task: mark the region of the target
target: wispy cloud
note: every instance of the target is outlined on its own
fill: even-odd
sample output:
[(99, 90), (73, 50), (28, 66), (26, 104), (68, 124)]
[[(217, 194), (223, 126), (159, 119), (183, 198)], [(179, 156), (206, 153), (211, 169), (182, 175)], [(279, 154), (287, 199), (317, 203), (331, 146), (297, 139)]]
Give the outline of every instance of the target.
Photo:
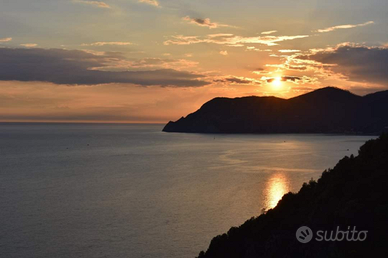
[(243, 85), (241, 84), (248, 85), (260, 85), (261, 83), (260, 81), (253, 78), (245, 77), (234, 76), (228, 75), (230, 76), (224, 76), (213, 80), (213, 82), (217, 83), (230, 84), (238, 84)]
[(272, 34), (277, 32), (277, 30), (273, 30), (269, 31), (265, 31), (260, 34), (267, 35)]
[(201, 18), (192, 18), (188, 16), (181, 18), (191, 24), (192, 24), (203, 27), (207, 27), (210, 29), (212, 29), (222, 27), (235, 27), (230, 25), (214, 22), (210, 22), (212, 21), (208, 18), (203, 19)]
[(278, 50), (278, 52), (285, 53), (296, 53), (301, 51), (302, 50), (287, 49), (280, 49), (282, 50)]
[(7, 42), (12, 41), (12, 38), (10, 37), (6, 38), (4, 38), (0, 39), (0, 42)]
[(228, 53), (227, 51), (220, 51), (220, 54), (225, 56), (229, 54)]
[(157, 7), (160, 7), (160, 5), (158, 1), (156, 0), (139, 0), (140, 3), (143, 3)]
[(132, 45), (132, 43), (130, 42), (93, 42), (95, 43), (86, 44), (82, 44), (82, 46), (103, 46), (110, 45), (119, 46), (123, 46)]
[(249, 51), (265, 52), (272, 52), (272, 50), (270, 49), (259, 49), (253, 46), (247, 46), (246, 50), (247, 49)]
[[(282, 73), (286, 71), (314, 73), (316, 76), (324, 78), (330, 76), (326, 71), (326, 69), (334, 65), (331, 64), (323, 64), (320, 62), (308, 59), (308, 55), (299, 53), (293, 53), (289, 56), (285, 56), (284, 63), (278, 64), (266, 64), (265, 67), (275, 70)], [(257, 72), (252, 72), (255, 73)]]
[(257, 68), (253, 70), (252, 73), (258, 75), (268, 75), (273, 73), (262, 68)]
[(27, 43), (25, 44), (21, 44), (19, 45), (25, 47), (30, 48), (35, 47), (38, 45), (34, 43)]
[(342, 29), (349, 29), (353, 28), (366, 26), (372, 24), (374, 24), (374, 21), (369, 21), (364, 23), (358, 24), (354, 24), (340, 25), (317, 30), (317, 32), (322, 33), (330, 32), (335, 30)]
[(309, 35), (282, 36), (266, 36), (250, 37), (236, 36), (232, 34), (223, 34), (217, 35), (209, 35), (205, 37), (191, 36), (186, 36), (180, 35), (171, 37), (174, 38), (163, 43), (166, 45), (186, 45), (202, 43), (211, 43), (215, 44), (231, 46), (240, 47), (244, 46), (246, 44), (260, 44), (269, 46), (273, 46), (278, 45), (278, 42), (286, 41), (291, 40), (305, 38), (309, 37)]
[[(317, 79), (306, 76), (282, 76), (281, 75), (280, 80), (286, 82), (291, 82), (295, 84), (305, 84), (314, 82)], [(260, 79), (267, 82), (268, 83), (270, 83), (277, 79), (277, 77), (266, 77), (264, 76)]]
[(112, 8), (109, 5), (104, 2), (100, 1), (96, 1), (80, 0), (73, 0), (73, 2), (78, 3), (90, 5), (100, 8), (108, 8), (106, 9)]
[(231, 37), (235, 35), (233, 34), (223, 33), (219, 33), (217, 34), (209, 34), (208, 36), (209, 38), (224, 37)]

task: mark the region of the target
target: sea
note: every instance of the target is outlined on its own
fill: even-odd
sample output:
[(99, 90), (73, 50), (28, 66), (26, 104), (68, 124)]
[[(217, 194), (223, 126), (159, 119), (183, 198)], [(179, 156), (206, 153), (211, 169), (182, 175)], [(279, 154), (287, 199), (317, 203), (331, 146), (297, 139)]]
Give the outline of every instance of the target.
[(163, 125), (127, 124), (60, 124), (38, 123), (1, 123), (0, 128), (0, 258), (54, 258), (58, 257), (93, 258), (105, 257), (120, 258), (195, 258), (201, 250), (206, 250), (212, 238), (228, 231), (230, 227), (237, 226), (275, 206), (285, 193), (298, 191), (304, 182), (318, 179), (324, 170), (332, 167), (344, 156), (357, 155), (359, 147), (366, 141), (375, 137), (370, 136), (269, 134), (263, 135), (162, 133)]

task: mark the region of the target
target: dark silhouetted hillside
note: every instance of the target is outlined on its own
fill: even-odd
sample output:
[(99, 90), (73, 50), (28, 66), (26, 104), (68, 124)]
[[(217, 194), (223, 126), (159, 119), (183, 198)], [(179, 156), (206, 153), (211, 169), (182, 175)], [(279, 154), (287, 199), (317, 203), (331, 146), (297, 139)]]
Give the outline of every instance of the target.
[(206, 103), (197, 111), (174, 122), (169, 122), (162, 131), (169, 132), (214, 133), (336, 133), (359, 134), (380, 134), (388, 124), (388, 91), (380, 92), (361, 97), (340, 89), (332, 87), (327, 87), (290, 99), (284, 99), (273, 97), (245, 97), (232, 99), (228, 98), (216, 98)]
[[(388, 186), (388, 134), (383, 134), (379, 139), (369, 141), (360, 148), (358, 157), (345, 157), (332, 169), (324, 172), (319, 180), (305, 183), (297, 194), (289, 193), (284, 196), (275, 208), (270, 210), (256, 218), (252, 218), (237, 228), (231, 228), (228, 233), (215, 237), (211, 242), (207, 251), (200, 253), (199, 258), (242, 258), (279, 257), (283, 258), (292, 257), (304, 258), (353, 257), (387, 257), (388, 253), (387, 245), (388, 237)], [(368, 231), (366, 241), (316, 241), (316, 231), (321, 230), (335, 233), (338, 226), (341, 231), (353, 230), (355, 226), (357, 231)], [(313, 230), (314, 236), (311, 242), (302, 244), (297, 240), (295, 234), (300, 226), (308, 226)]]

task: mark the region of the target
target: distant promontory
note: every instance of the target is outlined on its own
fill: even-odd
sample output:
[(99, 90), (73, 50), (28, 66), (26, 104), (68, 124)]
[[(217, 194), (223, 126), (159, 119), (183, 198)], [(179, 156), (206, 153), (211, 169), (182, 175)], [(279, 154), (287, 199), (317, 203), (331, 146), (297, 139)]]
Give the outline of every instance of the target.
[(352, 134), (379, 134), (385, 130), (388, 125), (388, 91), (384, 91), (362, 96), (355, 95), (348, 91), (333, 87), (326, 87), (289, 99), (285, 99), (274, 97), (258, 97), (254, 96), (237, 98), (215, 98), (206, 103), (197, 111), (174, 122), (170, 121), (162, 131), (169, 132), (202, 133), (329, 133)]

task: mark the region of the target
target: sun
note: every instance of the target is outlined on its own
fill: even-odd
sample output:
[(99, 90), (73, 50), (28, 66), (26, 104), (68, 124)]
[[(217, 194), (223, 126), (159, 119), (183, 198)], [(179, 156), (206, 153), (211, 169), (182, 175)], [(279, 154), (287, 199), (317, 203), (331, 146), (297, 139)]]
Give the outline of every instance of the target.
[(282, 78), (280, 77), (275, 77), (273, 81), (272, 82), (272, 86), (274, 90), (279, 90), (281, 88), (282, 84)]

